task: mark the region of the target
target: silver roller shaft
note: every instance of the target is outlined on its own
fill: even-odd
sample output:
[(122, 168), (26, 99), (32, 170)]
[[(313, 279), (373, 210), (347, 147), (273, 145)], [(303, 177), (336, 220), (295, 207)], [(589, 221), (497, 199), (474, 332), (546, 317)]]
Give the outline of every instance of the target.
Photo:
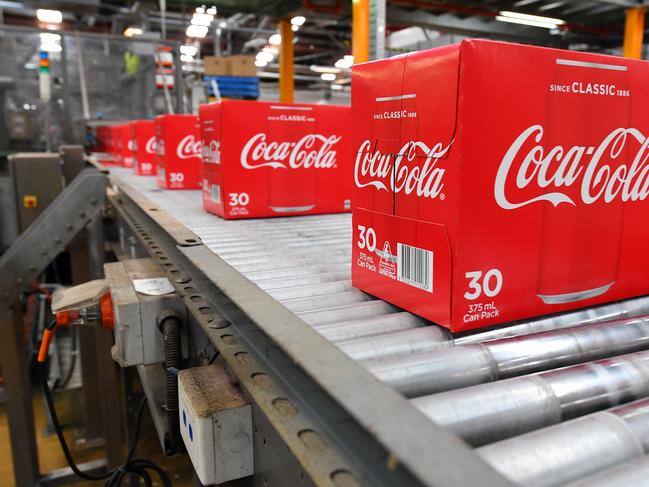
[(479, 448), (475, 450), (493, 467), (513, 482), (526, 487), (549, 487), (562, 485), (613, 467), (644, 455), (649, 447), (649, 399), (644, 399), (627, 405), (589, 415)]
[(292, 299), (310, 297), (343, 292), (348, 291), (352, 289), (351, 281), (347, 279), (339, 280), (339, 281), (308, 285), (290, 286), (284, 288), (269, 290), (267, 290), (268, 294), (272, 296), (279, 301), (283, 301), (288, 299)]
[(567, 312), (557, 315), (535, 319), (531, 319), (516, 323), (510, 323), (505, 327), (460, 337), (455, 339), (455, 344), (472, 344), (497, 339), (572, 327), (580, 325), (636, 316), (649, 313), (649, 297), (640, 297), (590, 308)]
[(412, 355), (362, 362), (368, 370), (406, 396), (413, 397), (441, 392), (530, 373), (640, 350), (649, 347), (649, 316), (578, 326), (565, 330), (559, 330), (491, 341), (472, 345), (458, 345)]
[(437, 349), (443, 347), (447, 347), (452, 345), (451, 335), (447, 330), (436, 325), (430, 325), (424, 327), (395, 331), (373, 336), (356, 338), (338, 343), (338, 345), (343, 351), (356, 360), (370, 360), (408, 354), (413, 354)]
[(531, 431), (572, 418), (649, 396), (649, 350), (630, 354), (527, 376), (513, 378), (413, 399), (413, 404), (438, 424), (449, 429), (475, 447)]
[(317, 265), (348, 264), (350, 259), (346, 256), (333, 256), (329, 260), (324, 257), (318, 258), (311, 257), (309, 258), (297, 258), (291, 259), (287, 258), (271, 260), (257, 263), (251, 263), (245, 262), (234, 265), (238, 270), (246, 275), (250, 272), (268, 271), (273, 270), (289, 269), (306, 266)]
[(605, 471), (569, 484), (565, 487), (646, 487), (649, 483), (649, 455), (644, 456)]
[(301, 267), (297, 266), (292, 268), (279, 269), (275, 270), (268, 270), (252, 272), (247, 273), (246, 276), (249, 280), (255, 281), (269, 279), (277, 279), (309, 275), (331, 272), (350, 272), (350, 263), (337, 263), (335, 264), (323, 264)]
[(371, 299), (371, 297), (356, 289), (352, 289), (345, 292), (310, 297), (291, 299), (281, 301), (283, 305), (295, 313), (307, 311), (311, 311), (363, 302)]
[(288, 287), (316, 284), (338, 281), (345, 279), (349, 277), (349, 272), (344, 271), (342, 272), (330, 272), (319, 274), (277, 279), (268, 279), (256, 281), (256, 284), (261, 288), (268, 291), (269, 290), (278, 289)]
[(323, 325), (329, 323), (338, 323), (343, 320), (377, 317), (383, 315), (397, 312), (398, 309), (383, 301), (373, 300), (344, 306), (339, 306), (320, 310), (297, 313), (298, 316), (311, 325)]
[(331, 341), (336, 342), (357, 337), (368, 336), (383, 332), (421, 327), (426, 325), (425, 321), (411, 314), (405, 312), (401, 312), (382, 316), (343, 321), (321, 325), (313, 326), (316, 331)]

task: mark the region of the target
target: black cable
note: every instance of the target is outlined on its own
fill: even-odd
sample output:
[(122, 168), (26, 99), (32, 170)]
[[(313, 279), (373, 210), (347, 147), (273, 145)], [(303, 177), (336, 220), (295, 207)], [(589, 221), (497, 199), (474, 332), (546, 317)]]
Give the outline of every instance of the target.
[[(109, 471), (104, 474), (94, 475), (81, 471), (77, 466), (73, 459), (63, 433), (54, 405), (50, 388), (48, 382), (48, 376), (46, 362), (42, 362), (40, 367), (41, 377), (41, 382), (46, 402), (56, 434), (67, 462), (72, 471), (79, 477), (85, 480), (94, 481), (106, 480), (105, 487), (119, 486), (128, 475), (134, 475), (143, 479), (147, 486), (152, 486), (151, 478), (147, 470), (155, 471), (165, 487), (172, 487), (171, 479), (165, 471), (153, 462), (147, 460), (134, 458), (136, 447), (140, 436), (141, 422), (146, 401), (146, 396), (142, 398), (138, 407), (134, 433), (130, 443), (127, 458), (124, 464)], [(48, 328), (53, 328), (57, 322), (53, 322)]]
[(213, 364), (220, 354), (221, 353), (217, 350), (210, 359), (207, 363), (207, 365), (209, 365)]
[(76, 367), (77, 353), (77, 335), (75, 327), (71, 327), (70, 332), (71, 343), (70, 364), (69, 368), (62, 381), (57, 382), (56, 389), (64, 389), (72, 378), (74, 371)]

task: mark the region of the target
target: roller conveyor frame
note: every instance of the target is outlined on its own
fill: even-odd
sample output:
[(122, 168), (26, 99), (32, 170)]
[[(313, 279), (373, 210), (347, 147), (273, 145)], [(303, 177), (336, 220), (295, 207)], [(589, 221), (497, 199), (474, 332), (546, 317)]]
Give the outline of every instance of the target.
[[(448, 431), (434, 424), (401, 395), (372, 376), (369, 372), (206, 247), (197, 236), (119, 177), (112, 174), (109, 200), (117, 220), (126, 223), (138, 241), (138, 254), (146, 253), (163, 266), (197, 324), (218, 350), (253, 402), (254, 417), (264, 416), (290, 452), (290, 456), (316, 485), (340, 485), (353, 479), (358, 485), (513, 486), (511, 482), (496, 472), (469, 447)], [(264, 464), (264, 459), (256, 458), (256, 464)], [(264, 454), (256, 446), (255, 455)]]
[[(421, 398), (426, 389), (405, 393), (400, 384), (377, 371), (391, 369), (408, 382), (418, 373), (430, 371), (440, 377), (474, 373), (461, 361), (454, 360), (462, 350), (474, 357), (476, 371), (483, 375), (484, 359), (490, 357), (493, 377), (476, 380), (475, 385), (510, 377), (529, 378), (530, 374), (649, 348), (648, 319), (649, 296), (520, 322), (454, 337), (445, 330), (350, 287), (346, 238), (351, 242), (349, 215), (330, 215), (227, 222), (202, 210), (199, 192), (159, 192), (151, 182), (116, 169), (111, 176), (114, 192), (108, 194), (119, 220), (127, 223), (130, 229), (120, 239), (132, 241), (131, 257), (150, 255), (166, 269), (195, 320), (194, 334), (208, 337), (253, 400), (256, 424), (268, 424), (297, 470), (305, 473), (317, 485), (513, 485), (499, 464), (492, 468), (476, 450), (433, 422), (434, 415), (426, 414), (399, 392)], [(277, 454), (255, 447), (256, 464), (271, 466), (280, 481), (292, 485), (291, 475), (276, 472)], [(616, 318), (622, 324), (618, 334), (607, 331), (613, 323), (596, 323)], [(330, 253), (308, 243), (328, 242)], [(254, 440), (266, 445), (266, 436)], [(619, 376), (610, 384), (625, 382)], [(574, 359), (562, 352), (570, 349)], [(584, 399), (593, 391), (583, 390)], [(496, 371), (512, 369), (506, 375)], [(520, 347), (524, 343), (540, 347)]]

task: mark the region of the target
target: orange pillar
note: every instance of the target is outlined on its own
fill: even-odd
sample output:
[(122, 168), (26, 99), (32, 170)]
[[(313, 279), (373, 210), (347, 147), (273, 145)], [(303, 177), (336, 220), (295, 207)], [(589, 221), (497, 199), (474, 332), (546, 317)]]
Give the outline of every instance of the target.
[(369, 61), (369, 0), (352, 0), (352, 54), (354, 57), (354, 63), (359, 63)]
[(626, 13), (626, 19), (624, 37), (623, 53), (624, 57), (640, 59), (642, 54), (644, 23), (646, 8), (642, 7), (634, 7), (628, 9)]
[(290, 19), (282, 19), (279, 23), (279, 32), (281, 36), (281, 40), (279, 58), (279, 80), (280, 102), (292, 103), (294, 100), (294, 59), (293, 34)]

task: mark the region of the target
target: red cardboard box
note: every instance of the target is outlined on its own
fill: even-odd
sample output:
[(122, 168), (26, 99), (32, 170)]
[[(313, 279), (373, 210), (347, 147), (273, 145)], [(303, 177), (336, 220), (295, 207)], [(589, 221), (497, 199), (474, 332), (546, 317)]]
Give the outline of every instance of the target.
[(118, 139), (116, 154), (116, 163), (125, 167), (132, 167), (134, 163), (134, 145), (131, 136), (131, 130), (130, 123), (126, 123), (117, 126), (118, 134)]
[(167, 189), (199, 189), (201, 185), (201, 142), (198, 124), (198, 118), (194, 115), (181, 114), (177, 115), (158, 115), (155, 120), (158, 186)]
[(94, 151), (98, 152), (97, 157), (101, 157), (100, 162), (103, 164), (112, 165), (116, 165), (118, 161), (117, 153), (119, 145), (119, 130), (117, 125), (103, 125), (96, 128), (96, 135), (98, 144)]
[(150, 120), (139, 120), (130, 123), (131, 133), (131, 139), (133, 143), (134, 162), (133, 167), (136, 174), (144, 176), (151, 176), (156, 175), (156, 142), (154, 121)]
[(330, 213), (351, 211), (352, 177), (350, 107), (227, 100), (200, 106), (199, 113), (203, 143), (203, 200), (205, 209), (228, 219)]
[(645, 201), (649, 188), (649, 106), (649, 63), (614, 57), (470, 39), (457, 44), (360, 65), (353, 68), (353, 110), (355, 165), (352, 280), (355, 286), (453, 330), (462, 331), (649, 293), (648, 210)]

